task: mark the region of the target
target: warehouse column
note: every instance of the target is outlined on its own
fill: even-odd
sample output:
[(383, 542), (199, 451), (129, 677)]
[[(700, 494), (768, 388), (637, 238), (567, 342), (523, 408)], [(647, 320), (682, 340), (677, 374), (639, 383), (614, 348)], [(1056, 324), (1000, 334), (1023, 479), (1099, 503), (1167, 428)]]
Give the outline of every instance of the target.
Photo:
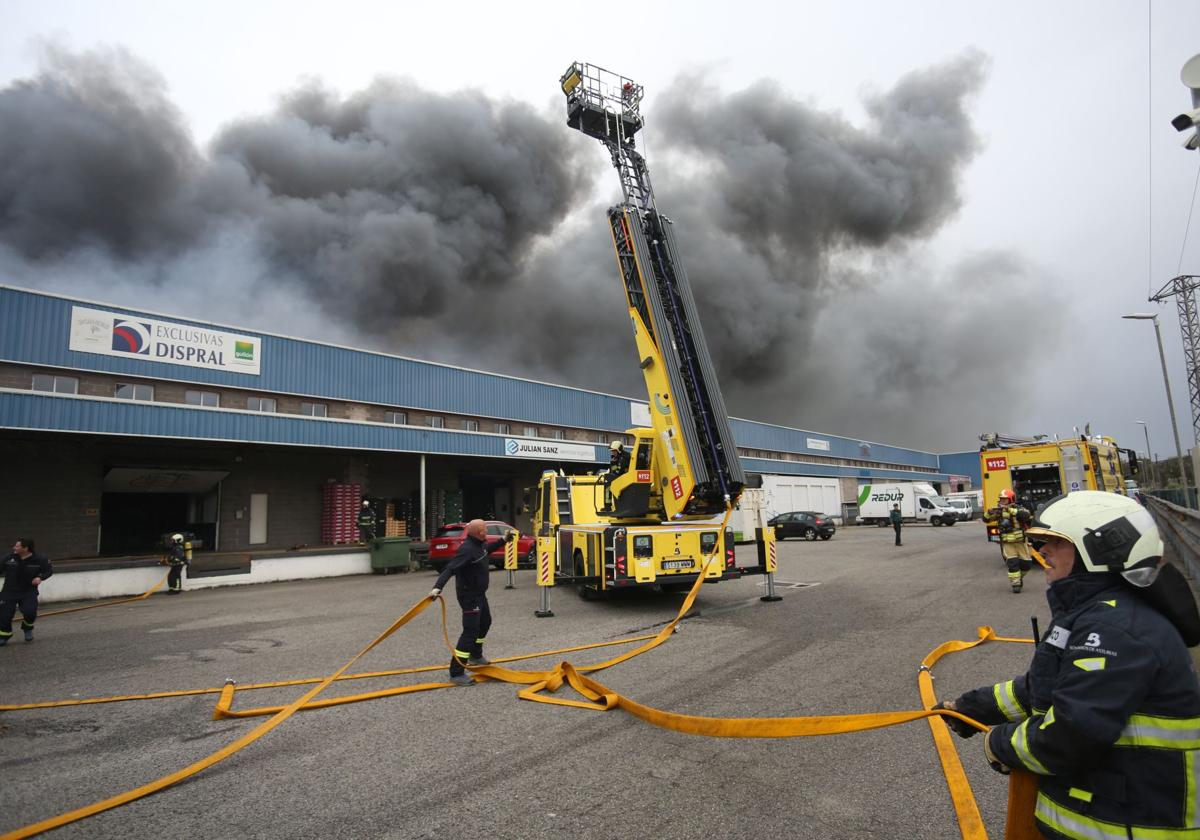
[(423, 453), (420, 458), (420, 485), (419, 489), (420, 503), (420, 539), (423, 543), (427, 538), (426, 513), (426, 457)]

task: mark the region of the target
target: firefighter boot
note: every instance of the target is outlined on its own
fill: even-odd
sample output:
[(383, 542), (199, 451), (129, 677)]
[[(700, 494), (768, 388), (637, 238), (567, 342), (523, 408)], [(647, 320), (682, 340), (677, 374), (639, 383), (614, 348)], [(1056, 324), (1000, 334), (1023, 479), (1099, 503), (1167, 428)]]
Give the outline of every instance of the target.
[(27, 643), (34, 641), (33, 630), (33, 625), (22, 622), (22, 628), (24, 635), (24, 639)]
[(456, 686), (462, 687), (474, 685), (474, 679), (469, 675), (464, 673), (451, 677), (450, 682)]
[(1008, 576), (1012, 591), (1014, 594), (1022, 592), (1023, 582), (1021, 574), (1018, 572), (1010, 572)]

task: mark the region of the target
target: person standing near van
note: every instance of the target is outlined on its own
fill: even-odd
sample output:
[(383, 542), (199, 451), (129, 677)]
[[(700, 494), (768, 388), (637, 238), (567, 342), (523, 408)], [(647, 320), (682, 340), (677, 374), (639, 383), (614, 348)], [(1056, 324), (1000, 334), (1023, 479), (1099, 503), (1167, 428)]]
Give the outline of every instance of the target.
[(890, 521), (895, 533), (895, 546), (902, 546), (901, 538), (902, 520), (902, 515), (899, 504), (894, 504), (890, 514)]

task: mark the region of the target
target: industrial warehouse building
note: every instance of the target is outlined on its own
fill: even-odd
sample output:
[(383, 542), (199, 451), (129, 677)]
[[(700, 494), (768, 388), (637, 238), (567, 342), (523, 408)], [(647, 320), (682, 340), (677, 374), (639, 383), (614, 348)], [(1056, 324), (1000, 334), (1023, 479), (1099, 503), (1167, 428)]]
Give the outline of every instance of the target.
[[(165, 532), (190, 530), (206, 552), (280, 551), (346, 542), (345, 513), (336, 509), (348, 493), (361, 493), (387, 512), (389, 533), (422, 538), (445, 521), (490, 516), (528, 529), (528, 519), (520, 513), (523, 492), (547, 467), (578, 473), (605, 467), (608, 443), (630, 427), (650, 424), (645, 402), (601, 393), (8, 287), (0, 287), (0, 451), (8, 474), (0, 493), (0, 531), (7, 540), (30, 535), (51, 558), (116, 557), (152, 553)], [(918, 479), (954, 489), (935, 454), (733, 418), (738, 451), (753, 483), (759, 476), (775, 510), (817, 509), (838, 515), (843, 502), (854, 502), (861, 482)]]

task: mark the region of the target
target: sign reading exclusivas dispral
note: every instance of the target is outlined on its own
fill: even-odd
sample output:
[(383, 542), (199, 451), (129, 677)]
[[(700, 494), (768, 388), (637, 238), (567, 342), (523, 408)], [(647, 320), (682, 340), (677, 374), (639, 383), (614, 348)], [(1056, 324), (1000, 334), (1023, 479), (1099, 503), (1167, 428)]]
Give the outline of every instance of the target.
[(261, 338), (234, 334), (199, 327), (72, 306), (69, 350), (181, 365), (259, 376), (261, 356)]

